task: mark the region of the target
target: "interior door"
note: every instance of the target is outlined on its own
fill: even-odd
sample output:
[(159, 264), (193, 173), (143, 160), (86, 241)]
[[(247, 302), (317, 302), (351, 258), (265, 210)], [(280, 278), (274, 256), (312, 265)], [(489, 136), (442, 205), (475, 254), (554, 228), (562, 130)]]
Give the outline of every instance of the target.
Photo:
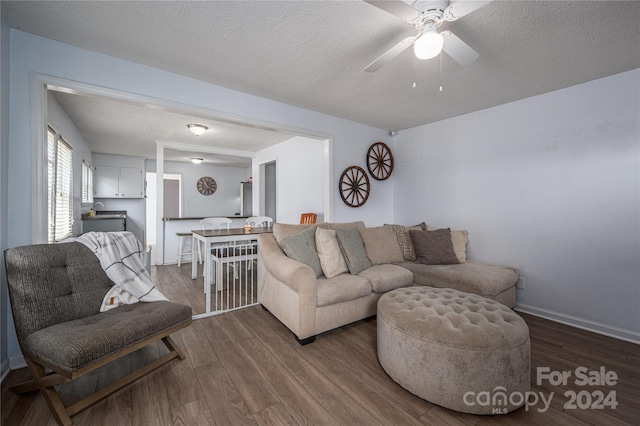
[(265, 215), (272, 218), (274, 223), (277, 221), (276, 213), (277, 209), (277, 201), (276, 192), (277, 184), (276, 173), (277, 169), (276, 166), (276, 162), (272, 162), (265, 165)]
[(164, 217), (172, 218), (176, 218), (180, 217), (180, 208), (179, 210), (180, 198), (179, 194), (180, 186), (180, 181), (178, 180), (165, 178), (163, 181), (164, 194), (163, 197), (163, 213)]

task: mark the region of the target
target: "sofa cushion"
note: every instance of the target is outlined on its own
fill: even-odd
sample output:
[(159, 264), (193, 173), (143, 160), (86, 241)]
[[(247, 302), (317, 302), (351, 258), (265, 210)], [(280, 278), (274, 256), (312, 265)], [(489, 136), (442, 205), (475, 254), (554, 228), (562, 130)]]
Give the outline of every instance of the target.
[(373, 265), (386, 264), (398, 264), (404, 261), (402, 250), (393, 229), (385, 225), (380, 227), (375, 227), (359, 229), (367, 256)]
[(324, 277), (317, 279), (316, 296), (316, 303), (318, 307), (327, 306), (360, 298), (371, 294), (371, 284), (366, 278), (356, 275), (347, 274), (345, 273), (329, 279)]
[(344, 230), (359, 229), (366, 227), (363, 221), (354, 221), (356, 222), (335, 223), (331, 223), (329, 224), (330, 228), (336, 230), (340, 229)]
[(385, 224), (384, 226), (390, 227), (395, 232), (396, 238), (401, 249), (403, 254), (404, 261), (408, 261), (412, 262), (416, 260), (415, 250), (409, 234), (409, 230), (425, 230), (427, 226), (423, 223), (418, 225), (412, 226), (408, 226), (392, 224)]
[(351, 274), (356, 274), (372, 265), (366, 254), (362, 239), (358, 229), (337, 229), (336, 234), (341, 250)]
[(442, 265), (426, 265), (414, 263), (404, 263), (402, 266), (413, 272), (413, 280), (415, 284), (443, 288), (450, 288), (491, 298), (515, 285), (519, 276), (518, 271), (512, 268), (470, 260), (462, 264)]
[(431, 265), (432, 264), (458, 264), (459, 262), (453, 249), (450, 230), (446, 229), (440, 229), (432, 231), (424, 231), (410, 230), (410, 236), (416, 252), (416, 263)]
[(342, 253), (337, 239), (335, 230), (327, 230), (320, 228), (316, 228), (316, 246), (317, 252), (321, 265), (325, 277), (330, 278), (349, 271), (347, 264)]
[(330, 229), (329, 223), (309, 224), (293, 224), (275, 223), (273, 226), (273, 235), (279, 245), (281, 240), (289, 236), (297, 234), (307, 229), (314, 227), (318, 227), (326, 229)]
[(282, 239), (279, 243), (284, 252), (288, 257), (310, 266), (314, 271), (316, 278), (322, 276), (322, 270), (319, 258), (316, 250), (315, 233), (315, 227), (310, 227), (297, 234), (291, 235)]
[(29, 354), (34, 355), (67, 372), (75, 371), (122, 349), (191, 319), (192, 311), (189, 306), (168, 302), (143, 302), (126, 305), (104, 312), (71, 321), (60, 323), (32, 333), (24, 340), (24, 348)]
[(410, 286), (413, 281), (413, 274), (407, 269), (397, 265), (387, 264), (383, 264), (379, 265), (375, 265), (360, 272), (358, 275), (369, 280), (373, 293), (383, 293), (402, 287)]

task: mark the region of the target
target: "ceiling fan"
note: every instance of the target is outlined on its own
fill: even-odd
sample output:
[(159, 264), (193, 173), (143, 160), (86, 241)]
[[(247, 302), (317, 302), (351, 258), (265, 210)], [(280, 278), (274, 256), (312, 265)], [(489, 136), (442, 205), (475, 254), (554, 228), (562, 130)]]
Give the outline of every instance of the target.
[(408, 37), (396, 44), (367, 66), (363, 71), (374, 72), (408, 48), (413, 45), (415, 55), (420, 59), (427, 59), (435, 57), (443, 50), (462, 66), (468, 65), (480, 56), (472, 48), (450, 31), (437, 32), (437, 27), (445, 21), (454, 21), (470, 13), (491, 2), (493, 0), (460, 0), (456, 1), (442, 0), (417, 0), (411, 6), (406, 2), (398, 0), (363, 0), (405, 21), (411, 25), (418, 31), (417, 35)]

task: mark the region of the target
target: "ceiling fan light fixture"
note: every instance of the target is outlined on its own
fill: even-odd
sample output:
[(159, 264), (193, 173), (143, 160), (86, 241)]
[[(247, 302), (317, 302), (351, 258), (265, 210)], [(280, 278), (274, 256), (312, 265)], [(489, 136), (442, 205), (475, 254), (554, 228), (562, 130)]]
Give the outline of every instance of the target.
[(414, 52), (417, 58), (422, 59), (429, 59), (438, 55), (442, 50), (444, 42), (443, 36), (434, 30), (423, 33), (416, 41), (414, 45)]
[(208, 129), (209, 128), (205, 126), (200, 124), (188, 124), (187, 126), (191, 132), (197, 136), (199, 136), (205, 133)]
[(193, 164), (198, 164), (202, 163), (203, 159), (201, 158), (192, 158), (190, 159)]

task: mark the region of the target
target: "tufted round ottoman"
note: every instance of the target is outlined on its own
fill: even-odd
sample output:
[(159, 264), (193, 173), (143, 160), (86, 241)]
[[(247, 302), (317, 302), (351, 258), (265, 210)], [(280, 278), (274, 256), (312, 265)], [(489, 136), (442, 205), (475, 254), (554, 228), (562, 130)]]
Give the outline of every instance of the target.
[(421, 286), (396, 289), (383, 295), (378, 302), (377, 315), (378, 356), (380, 363), (389, 376), (400, 385), (417, 396), (444, 407), (457, 411), (476, 414), (504, 414), (523, 405), (530, 386), (530, 353), (529, 330), (524, 320), (507, 307), (495, 301), (479, 296), (445, 288), (434, 288)]

